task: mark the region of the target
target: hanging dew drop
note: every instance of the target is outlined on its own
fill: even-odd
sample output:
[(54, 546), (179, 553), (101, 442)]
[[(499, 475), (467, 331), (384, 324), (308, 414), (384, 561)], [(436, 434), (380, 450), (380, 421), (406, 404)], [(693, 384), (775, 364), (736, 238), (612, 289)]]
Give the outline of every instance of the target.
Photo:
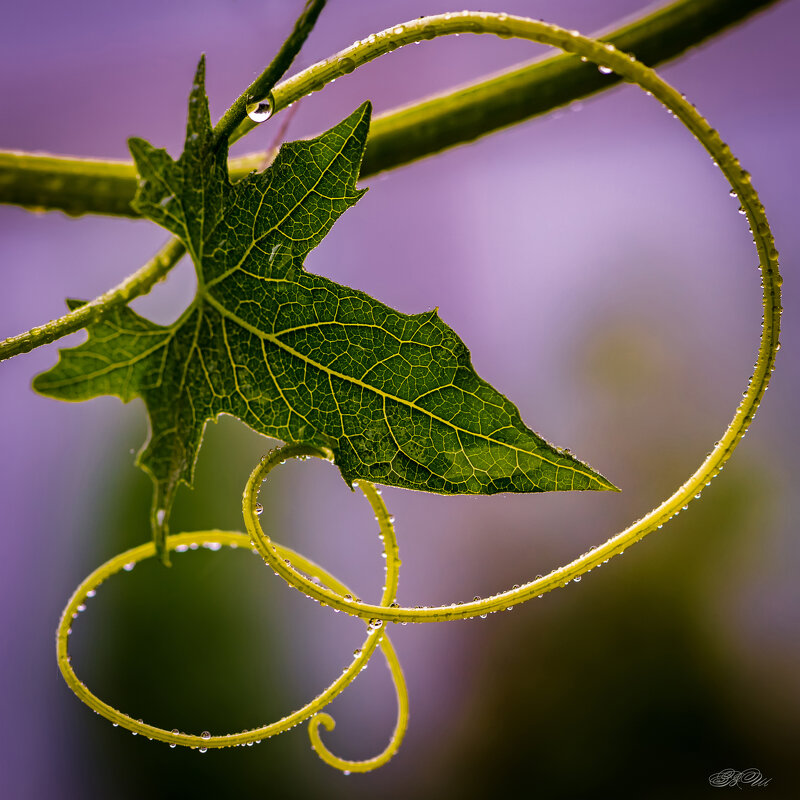
[(263, 512), (264, 508), (262, 504), (260, 503), (256, 503), (254, 510), (256, 514), (257, 515), (261, 515)]
[(126, 563), (123, 567), (124, 571), (129, 572), (133, 570), (135, 566), (135, 562), (128, 562), (130, 563)]
[(609, 75), (613, 72), (612, 68), (609, 67), (605, 65), (599, 65), (598, 70), (601, 74), (605, 75)]
[(274, 102), (271, 94), (268, 97), (258, 102), (247, 106), (247, 115), (252, 122), (259, 124), (265, 122), (272, 116), (274, 108)]

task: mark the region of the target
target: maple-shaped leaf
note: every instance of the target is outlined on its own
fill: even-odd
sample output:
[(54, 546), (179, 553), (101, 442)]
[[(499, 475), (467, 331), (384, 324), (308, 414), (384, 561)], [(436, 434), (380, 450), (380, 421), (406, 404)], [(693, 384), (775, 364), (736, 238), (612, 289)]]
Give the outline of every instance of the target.
[(191, 484), (205, 424), (224, 413), (236, 416), (259, 433), (282, 440), (330, 448), (346, 481), (362, 478), (384, 484), (441, 493), (481, 494), (581, 489), (613, 489), (612, 484), (566, 452), (554, 448), (524, 425), (515, 406), (475, 374), (464, 342), (433, 312), (403, 315), (361, 292), (304, 271), (303, 261), (341, 214), (365, 193), (355, 188), (369, 126), (370, 104), (365, 103), (335, 127), (315, 139), (284, 144), (271, 167), (232, 185), (227, 172), (227, 146), (214, 147), (201, 59), (190, 101), (185, 151), (177, 161), (139, 138), (129, 142), (141, 180), (132, 206), (182, 239), (195, 265), (198, 284), (195, 300), (171, 326), (156, 325), (123, 306), (88, 327), (88, 341), (61, 353), (57, 365), (34, 380), (36, 391), (63, 400), (82, 400), (108, 393), (127, 401), (142, 397), (150, 419), (151, 435), (136, 461), (155, 481), (152, 521), (156, 542), (163, 544), (169, 514), (179, 483)]

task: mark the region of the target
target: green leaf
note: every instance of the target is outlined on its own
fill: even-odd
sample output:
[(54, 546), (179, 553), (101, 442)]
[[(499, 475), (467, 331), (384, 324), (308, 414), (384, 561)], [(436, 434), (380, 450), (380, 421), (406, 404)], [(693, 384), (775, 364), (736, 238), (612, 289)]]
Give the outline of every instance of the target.
[(283, 440), (330, 448), (346, 482), (361, 478), (384, 484), (441, 493), (483, 494), (578, 489), (614, 489), (609, 482), (568, 453), (554, 448), (524, 425), (515, 406), (475, 374), (465, 344), (433, 311), (411, 316), (399, 313), (362, 293), (304, 271), (303, 261), (341, 214), (365, 193), (355, 188), (372, 110), (368, 102), (319, 138), (285, 144), (270, 169), (232, 184), (227, 173), (227, 147), (214, 148), (201, 60), (191, 95), (185, 149), (178, 161), (139, 138), (129, 140), (141, 179), (133, 207), (182, 239), (192, 257), (198, 278), (197, 295), (178, 321), (168, 326), (157, 325), (123, 307), (90, 326), (86, 343), (61, 352), (57, 366), (35, 378), (34, 389), (50, 397), (77, 401), (104, 394), (145, 400), (152, 432), (137, 461), (156, 483), (152, 519), (157, 543), (164, 540), (169, 512), (180, 482), (190, 485), (205, 423), (223, 414), (232, 414), (260, 433)]

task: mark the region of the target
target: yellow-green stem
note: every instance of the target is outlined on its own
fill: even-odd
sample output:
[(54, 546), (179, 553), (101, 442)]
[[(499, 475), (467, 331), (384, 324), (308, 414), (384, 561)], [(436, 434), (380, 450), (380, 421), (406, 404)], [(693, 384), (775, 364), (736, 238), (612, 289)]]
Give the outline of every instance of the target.
[[(302, 709), (271, 725), (233, 735), (205, 737), (174, 733), (139, 722), (98, 700), (77, 678), (69, 663), (67, 645), (72, 617), (77, 616), (89, 591), (124, 565), (155, 554), (153, 542), (117, 557), (96, 571), (81, 585), (66, 608), (57, 636), (59, 665), (68, 683), (83, 701), (105, 716), (135, 732), (173, 743), (202, 748), (241, 744), (278, 733), (317, 712), (352, 680), (377, 645), (383, 622), (427, 622), (483, 616), (522, 603), (582, 576), (657, 528), (687, 506), (722, 468), (749, 426), (769, 382), (779, 344), (781, 282), (775, 246), (762, 205), (749, 177), (717, 133), (692, 105), (648, 68), (612, 46), (545, 23), (503, 15), (462, 13), (418, 20), (379, 35), (387, 41), (412, 41), (426, 31), (439, 35), (468, 32), (510, 35), (559, 47), (611, 70), (654, 96), (688, 127), (718, 165), (739, 198), (753, 232), (762, 274), (764, 317), (755, 370), (730, 424), (701, 465), (671, 496), (639, 520), (598, 547), (541, 578), (486, 599), (430, 608), (399, 607), (394, 603), (400, 562), (391, 519), (373, 486), (361, 480), (358, 484), (373, 506), (384, 543), (387, 577), (380, 605), (372, 605), (350, 598), (347, 588), (307, 559), (271, 541), (261, 528), (257, 510), (257, 492), (270, 471), (288, 457), (314, 456), (333, 459), (333, 452), (294, 443), (265, 456), (250, 476), (243, 494), (243, 514), (250, 539), (239, 534), (208, 532), (168, 537), (167, 548), (213, 541), (222, 544), (252, 544), (277, 574), (309, 596), (333, 608), (369, 620), (370, 632), (363, 648), (340, 679)], [(319, 724), (331, 729), (333, 722), (327, 715), (319, 715), (308, 730), (313, 746), (322, 759), (338, 768), (365, 771), (385, 762), (396, 750), (405, 729), (407, 709), (400, 668), (384, 632), (381, 643), (396, 684), (399, 706), (398, 722), (389, 747), (377, 757), (361, 763), (342, 760), (331, 754), (319, 739)], [(376, 57), (355, 47), (348, 58)], [(318, 578), (317, 584), (303, 573)]]
[[(614, 76), (601, 76), (572, 56), (561, 55), (528, 62), (505, 72), (418, 103), (378, 115), (373, 119), (361, 176), (365, 178), (515, 124), (615, 85)], [(56, 209), (75, 215), (91, 213), (136, 216), (129, 204), (136, 191), (136, 173), (132, 163), (83, 159), (0, 150), (0, 201), (36, 210)], [(604, 34), (602, 38), (627, 52), (634, 52), (644, 63), (653, 66), (675, 57), (712, 36), (759, 11), (776, 4), (779, 0), (678, 0)], [(256, 153), (229, 161), (230, 175), (235, 181), (254, 169), (263, 168), (265, 153)]]
[[(428, 608), (388, 608), (347, 600), (281, 567), (276, 570), (288, 582), (315, 599), (347, 613), (366, 619), (374, 618), (395, 622), (430, 622), (481, 616), (520, 604), (580, 577), (656, 529), (687, 506), (721, 470), (749, 426), (767, 387), (779, 347), (781, 277), (778, 268), (778, 255), (763, 207), (747, 173), (705, 118), (678, 92), (662, 80), (655, 72), (612, 46), (546, 23), (505, 15), (464, 13), (419, 19), (377, 35), (387, 40), (415, 41), (423, 31), (433, 31), (438, 35), (472, 32), (512, 36), (551, 45), (576, 54), (602, 67), (612, 69), (625, 80), (635, 83), (658, 100), (686, 126), (705, 148), (727, 179), (740, 200), (755, 240), (762, 276), (763, 322), (755, 369), (732, 420), (707, 457), (687, 481), (660, 505), (602, 545), (544, 576), (519, 587), (483, 600)], [(252, 473), (245, 491), (245, 521), (251, 536), (263, 536), (256, 516), (247, 501), (268, 470), (264, 463)], [(375, 47), (384, 52), (388, 46), (386, 40), (379, 46), (370, 42), (370, 47), (354, 46), (347, 56), (358, 63), (376, 57)]]
[(174, 267), (186, 252), (184, 245), (177, 239), (171, 239), (155, 256), (138, 270), (109, 291), (82, 305), (61, 317), (18, 335), (0, 341), (0, 361), (32, 350), (38, 347), (52, 342), (97, 321), (110, 310), (127, 304), (137, 297), (145, 294)]
[[(187, 734), (164, 729), (142, 722), (114, 708), (97, 697), (80, 681), (72, 667), (68, 647), (73, 622), (86, 607), (87, 601), (105, 580), (124, 569), (155, 555), (155, 545), (151, 542), (127, 551), (108, 561), (86, 578), (76, 590), (63, 612), (57, 632), (57, 655), (59, 667), (67, 684), (84, 703), (117, 725), (152, 739), (193, 748), (219, 748), (253, 743), (286, 731), (311, 717), (309, 733), (320, 757), (335, 767), (352, 771), (368, 771), (388, 761), (400, 746), (408, 722), (408, 700), (406, 687), (397, 656), (386, 632), (370, 627), (368, 635), (358, 654), (340, 676), (312, 701), (276, 722), (250, 730), (224, 735)], [(349, 685), (364, 667), (378, 645), (382, 649), (394, 681), (398, 700), (398, 720), (389, 744), (381, 754), (366, 761), (346, 761), (335, 756), (322, 745), (317, 730), (320, 722), (330, 729), (333, 721), (326, 713), (320, 721), (314, 721), (314, 716)], [(241, 533), (211, 530), (168, 536), (166, 544), (170, 552), (210, 545), (214, 549), (224, 546), (252, 549), (251, 540)], [(275, 556), (281, 560), (290, 559), (296, 566), (339, 592), (348, 593), (347, 587), (315, 563), (288, 548), (276, 545)], [(395, 583), (387, 584), (383, 600), (392, 603), (396, 590), (396, 568)], [(365, 494), (374, 508), (380, 507), (380, 499), (368, 486)], [(393, 537), (392, 530), (381, 528), (385, 544), (390, 547)], [(392, 555), (387, 552), (387, 562), (391, 561)]]
[[(472, 139), (613, 85), (617, 78), (611, 75), (600, 77), (568, 51), (564, 56), (541, 60), (456, 91), (378, 116), (373, 120), (361, 173), (362, 178)], [(0, 152), (0, 200), (39, 210), (59, 208), (71, 214), (98, 213), (134, 214), (129, 204), (137, 185), (133, 164), (67, 159), (22, 153)], [(605, 38), (627, 50), (643, 51), (652, 63), (674, 56), (693, 44), (776, 0), (680, 0), (610, 34)], [(272, 104), (276, 112), (303, 96), (352, 71), (356, 67), (404, 45), (452, 33), (469, 32), (508, 35), (502, 30), (480, 27), (485, 14), (466, 12), (446, 16), (461, 19), (463, 27), (457, 30), (440, 25), (441, 17), (423, 18), (374, 35), (287, 80), (272, 92)], [(115, 289), (91, 302), (83, 315), (69, 315), (0, 342), (0, 361), (52, 341), (87, 324), (113, 307), (118, 298)], [(236, 180), (254, 169), (263, 168), (271, 153), (259, 153), (230, 161), (231, 177)], [(149, 290), (153, 283), (139, 279), (147, 264), (125, 289), (126, 303)], [(237, 100), (217, 127), (220, 132), (228, 132), (231, 121), (241, 117), (244, 94)], [(266, 88), (281, 71), (271, 69), (277, 63), (284, 70), (292, 58), (282, 58), (281, 53), (259, 79)], [(256, 126), (246, 119), (229, 135), (231, 143)], [(292, 35), (307, 35), (312, 19), (303, 13)], [(91, 207), (99, 197), (104, 205)]]

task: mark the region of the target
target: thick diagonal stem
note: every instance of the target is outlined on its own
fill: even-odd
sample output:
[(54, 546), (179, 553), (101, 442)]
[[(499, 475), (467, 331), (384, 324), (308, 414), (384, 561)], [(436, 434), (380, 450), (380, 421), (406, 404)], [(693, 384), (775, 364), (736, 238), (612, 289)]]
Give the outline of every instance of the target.
[[(615, 85), (614, 75), (603, 76), (573, 55), (559, 56), (537, 60), (446, 94), (374, 117), (361, 174), (362, 179), (487, 134)], [(103, 161), (5, 151), (0, 151), (0, 202), (38, 210), (60, 210), (72, 215), (93, 213), (136, 217), (129, 204), (136, 191), (136, 172), (131, 162)], [(680, 0), (606, 34), (602, 38), (652, 66), (673, 58), (757, 12), (776, 4), (779, 0)], [(257, 153), (229, 161), (233, 180), (263, 166), (264, 153)], [(297, 76), (276, 88), (277, 94), (297, 99), (298, 94), (283, 92), (287, 84), (297, 86)], [(334, 65), (338, 57), (327, 60)], [(237, 137), (246, 132), (240, 128)]]

